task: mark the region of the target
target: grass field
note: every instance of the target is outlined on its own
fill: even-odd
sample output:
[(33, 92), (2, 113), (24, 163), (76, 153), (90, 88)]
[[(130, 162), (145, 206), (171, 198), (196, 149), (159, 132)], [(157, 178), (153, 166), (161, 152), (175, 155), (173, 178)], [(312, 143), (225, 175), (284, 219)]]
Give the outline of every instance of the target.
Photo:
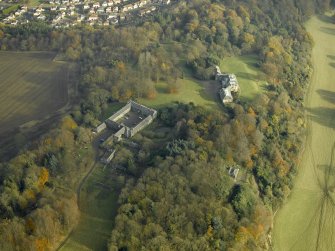
[(280, 251), (324, 251), (335, 250), (335, 163), (334, 165), (335, 151), (334, 145), (335, 139), (335, 86), (334, 82), (335, 76), (335, 27), (325, 15), (321, 17), (314, 17), (307, 22), (306, 27), (314, 39), (315, 43), (313, 53), (314, 77), (307, 98), (306, 103), (308, 130), (306, 145), (301, 161), (298, 174), (291, 195), (286, 203), (276, 216), (275, 221), (273, 237), (274, 249)]
[(241, 92), (240, 97), (243, 100), (252, 100), (258, 93), (262, 92), (266, 83), (265, 81), (261, 81), (259, 75), (260, 71), (257, 65), (257, 56), (253, 55), (248, 55), (250, 56), (228, 57), (221, 61), (220, 67), (222, 72), (230, 73), (234, 73), (236, 75), (241, 88)]
[(38, 120), (59, 109), (67, 103), (68, 97), (67, 91), (68, 71), (68, 64), (53, 62), (54, 54), (43, 52), (0, 52), (0, 134), (32, 120)]
[[(203, 106), (207, 108), (216, 109), (218, 108), (217, 100), (208, 93), (206, 87), (207, 82), (211, 82), (213, 81), (198, 81), (188, 76), (183, 79), (177, 79), (179, 88), (177, 93), (168, 93), (167, 88), (167, 83), (161, 82), (157, 83), (156, 86), (157, 94), (156, 98), (152, 99), (139, 99), (139, 102), (150, 107), (155, 108), (160, 108), (167, 105), (177, 101), (184, 103), (188, 103), (192, 102), (197, 105)], [(212, 83), (215, 89), (215, 83)]]
[(102, 251), (107, 250), (107, 244), (111, 234), (117, 209), (117, 197), (118, 193), (114, 188), (115, 179), (112, 177), (108, 177), (111, 171), (107, 168), (105, 169), (100, 165), (95, 168), (82, 188), (80, 195), (80, 205), (81, 215), (79, 223), (68, 239), (65, 244), (59, 251), (83, 251), (87, 250)]

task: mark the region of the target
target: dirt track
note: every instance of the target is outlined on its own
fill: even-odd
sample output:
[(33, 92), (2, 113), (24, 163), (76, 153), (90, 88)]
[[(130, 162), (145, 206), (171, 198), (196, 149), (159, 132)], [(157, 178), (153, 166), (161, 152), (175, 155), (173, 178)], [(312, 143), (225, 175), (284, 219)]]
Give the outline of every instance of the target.
[(308, 251), (335, 250), (335, 168), (333, 160), (335, 153), (334, 145), (335, 141), (335, 34), (335, 26), (326, 15), (318, 17), (314, 17), (306, 23), (306, 28), (311, 34), (315, 42), (312, 56), (314, 68), (314, 73), (313, 78), (306, 101), (308, 134), (305, 150), (303, 154), (298, 176), (295, 182), (295, 186), (290, 197), (282, 209), (276, 214), (273, 237), (274, 249), (280, 251)]

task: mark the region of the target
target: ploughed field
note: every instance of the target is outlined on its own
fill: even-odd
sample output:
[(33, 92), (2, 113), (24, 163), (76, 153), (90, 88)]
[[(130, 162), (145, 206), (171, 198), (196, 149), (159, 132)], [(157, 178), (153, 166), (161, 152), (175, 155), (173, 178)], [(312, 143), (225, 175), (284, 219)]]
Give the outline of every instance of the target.
[(314, 70), (313, 79), (307, 96), (306, 105), (308, 132), (305, 149), (301, 159), (299, 170), (292, 193), (286, 203), (276, 216), (275, 220), (273, 241), (274, 243), (274, 250), (283, 251), (297, 250), (308, 251), (326, 251), (335, 250), (335, 165), (334, 161), (335, 155), (335, 62), (335, 25), (328, 16), (321, 16), (319, 17), (314, 17), (307, 22), (306, 27), (314, 39), (315, 43), (312, 55)]
[(54, 112), (64, 106), (67, 102), (68, 96), (67, 92), (68, 72), (68, 65), (65, 63), (54, 62), (55, 53), (46, 52), (0, 52), (0, 135), (13, 129), (23, 124), (33, 120), (39, 120)]

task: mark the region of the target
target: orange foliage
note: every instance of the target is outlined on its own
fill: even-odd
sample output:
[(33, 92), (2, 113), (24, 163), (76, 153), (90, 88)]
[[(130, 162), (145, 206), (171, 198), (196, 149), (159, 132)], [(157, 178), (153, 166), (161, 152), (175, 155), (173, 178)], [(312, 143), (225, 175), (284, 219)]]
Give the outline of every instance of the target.
[(167, 91), (168, 91), (169, 94), (174, 94), (178, 93), (178, 91), (177, 87), (173, 86), (169, 86)]
[(126, 67), (124, 63), (122, 62), (118, 62), (117, 65), (116, 65), (121, 75), (125, 74), (126, 70)]
[(41, 191), (43, 189), (45, 184), (48, 180), (49, 176), (49, 172), (48, 171), (44, 166), (41, 170), (40, 175), (38, 179), (38, 187)]
[(253, 225), (246, 227), (239, 227), (235, 237), (236, 241), (242, 244), (246, 244), (249, 239), (253, 239), (257, 241), (259, 238), (264, 232), (264, 226), (261, 224), (253, 224)]
[(250, 236), (250, 234), (247, 228), (243, 227), (239, 227), (237, 232), (235, 236), (235, 240), (240, 243), (245, 244), (248, 240)]
[(226, 160), (229, 162), (233, 163), (234, 162), (233, 158), (233, 154), (232, 151), (228, 151), (226, 155)]
[(255, 145), (251, 145), (250, 148), (250, 152), (252, 156), (253, 154), (253, 156), (257, 154), (258, 150), (257, 152), (257, 149)]
[(35, 246), (37, 251), (43, 251), (48, 250), (49, 246), (49, 241), (45, 238), (41, 237), (43, 238), (37, 238), (35, 241)]
[(148, 99), (152, 99), (156, 98), (157, 94), (155, 90), (153, 89), (152, 89), (148, 91), (147, 96)]
[(34, 232), (36, 226), (35, 225), (35, 224), (31, 218), (28, 218), (26, 221), (26, 230), (29, 234), (30, 233)]
[(250, 159), (246, 162), (246, 166), (248, 169), (252, 169), (253, 165), (253, 161)]
[(249, 228), (249, 232), (253, 237), (255, 240), (259, 240), (257, 239), (262, 235), (264, 230), (264, 226), (261, 224), (256, 224), (254, 225)]

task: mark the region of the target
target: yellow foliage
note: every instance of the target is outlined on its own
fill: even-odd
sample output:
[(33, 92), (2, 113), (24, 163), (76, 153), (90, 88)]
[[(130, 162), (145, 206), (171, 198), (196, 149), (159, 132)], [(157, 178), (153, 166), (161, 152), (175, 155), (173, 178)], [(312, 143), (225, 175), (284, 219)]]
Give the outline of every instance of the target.
[(78, 126), (74, 120), (71, 117), (67, 116), (63, 119), (61, 126), (62, 129), (72, 130), (78, 127)]
[(248, 110), (248, 114), (252, 116), (253, 117), (257, 116), (256, 115), (256, 114), (252, 107), (249, 107)]
[(214, 3), (209, 6), (208, 12), (207, 14), (211, 21), (212, 20), (220, 20), (222, 19), (224, 15), (225, 7), (223, 5), (219, 5)]
[(260, 126), (263, 131), (265, 129), (268, 128), (268, 124), (267, 121), (263, 120), (260, 122)]
[(201, 137), (196, 137), (195, 139), (195, 143), (199, 145), (203, 145), (204, 141)]
[(208, 156), (207, 153), (208, 152), (202, 151), (201, 152), (199, 155), (199, 160), (203, 161), (207, 161)]
[(255, 38), (254, 35), (253, 35), (249, 33), (245, 33), (243, 37), (243, 41), (248, 44), (253, 44), (255, 42)]
[(26, 189), (23, 193), (23, 195), (27, 200), (32, 201), (36, 199), (36, 196), (34, 191), (30, 189)]
[(208, 238), (212, 238), (213, 234), (213, 228), (210, 224), (207, 230), (206, 234)]
[(50, 145), (52, 141), (50, 137), (48, 137), (44, 139), (44, 144), (46, 145)]
[(158, 93), (154, 90), (156, 89), (153, 89), (149, 90), (146, 96), (148, 99), (152, 99), (156, 98), (157, 94)]
[(166, 71), (170, 69), (170, 68), (169, 64), (167, 64), (163, 62), (161, 65), (161, 69), (164, 71)]
[(266, 53), (266, 58), (268, 58), (269, 59), (274, 57), (275, 56), (273, 52), (270, 51)]
[(275, 55), (279, 55), (283, 53), (284, 51), (285, 53), (285, 51), (282, 45), (282, 38), (278, 36), (273, 36), (269, 39), (268, 46)]
[(279, 173), (277, 174), (281, 177), (282, 177), (286, 176), (290, 169), (288, 164), (284, 161), (282, 161), (278, 167), (279, 169)]

